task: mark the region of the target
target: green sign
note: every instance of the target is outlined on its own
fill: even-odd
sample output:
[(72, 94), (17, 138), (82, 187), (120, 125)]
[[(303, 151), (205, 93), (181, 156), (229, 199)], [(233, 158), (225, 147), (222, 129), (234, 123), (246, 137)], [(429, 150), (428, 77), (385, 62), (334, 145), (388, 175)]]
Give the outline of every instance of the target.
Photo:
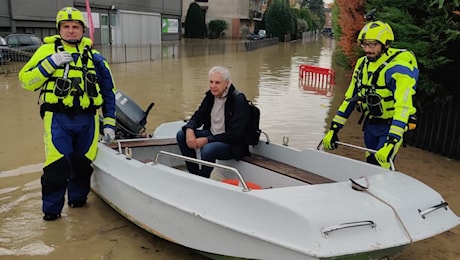
[(178, 19), (176, 19), (162, 18), (162, 32), (163, 34), (174, 33), (178, 33), (179, 31), (179, 23)]

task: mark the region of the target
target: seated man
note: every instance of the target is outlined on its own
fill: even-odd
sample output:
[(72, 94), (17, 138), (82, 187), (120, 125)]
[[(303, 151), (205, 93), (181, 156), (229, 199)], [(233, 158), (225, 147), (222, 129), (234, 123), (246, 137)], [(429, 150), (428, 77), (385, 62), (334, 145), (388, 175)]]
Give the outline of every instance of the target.
[[(197, 111), (193, 115), (186, 125), (177, 133), (177, 141), (182, 154), (189, 157), (197, 158), (197, 150), (200, 149), (201, 160), (210, 162), (214, 162), (218, 159), (226, 160), (231, 159), (239, 160), (244, 156), (249, 155), (248, 145), (244, 141), (249, 118), (249, 108), (244, 93), (237, 93), (239, 94), (232, 93), (236, 90), (230, 79), (230, 73), (226, 68), (219, 66), (215, 66), (209, 70), (209, 88)], [(213, 168), (202, 165), (201, 169), (197, 163), (186, 162), (188, 171), (194, 174), (209, 178)]]

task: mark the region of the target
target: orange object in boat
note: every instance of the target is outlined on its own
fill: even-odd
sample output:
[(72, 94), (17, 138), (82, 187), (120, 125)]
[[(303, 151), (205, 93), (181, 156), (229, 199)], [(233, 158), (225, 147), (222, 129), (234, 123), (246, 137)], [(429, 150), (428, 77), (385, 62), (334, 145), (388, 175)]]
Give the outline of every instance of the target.
[[(233, 185), (238, 186), (239, 184), (239, 180), (235, 179), (226, 179), (222, 181), (222, 182)], [(259, 185), (251, 182), (246, 181), (246, 186), (247, 184), (248, 188), (253, 189), (261, 189), (263, 188)]]

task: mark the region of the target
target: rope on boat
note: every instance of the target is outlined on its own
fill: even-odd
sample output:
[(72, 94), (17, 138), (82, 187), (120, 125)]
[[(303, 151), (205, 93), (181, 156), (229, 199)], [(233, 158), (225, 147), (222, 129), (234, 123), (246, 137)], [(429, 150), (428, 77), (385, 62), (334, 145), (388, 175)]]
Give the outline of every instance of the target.
[[(396, 210), (392, 205), (376, 195), (369, 191), (370, 184), (368, 178), (363, 176), (364, 180), (366, 181), (366, 185), (365, 186), (358, 183), (357, 182), (350, 178), (350, 180), (352, 184), (352, 189), (359, 191), (363, 191), (367, 193), (371, 196), (380, 201), (386, 205), (391, 208), (394, 214), (397, 218), (401, 225), (402, 225), (404, 232), (409, 239), (410, 241), (409, 246), (408, 248), (412, 246), (414, 242), (414, 241), (409, 232), (407, 228), (399, 215)], [(389, 259), (396, 259), (402, 252), (391, 258)]]

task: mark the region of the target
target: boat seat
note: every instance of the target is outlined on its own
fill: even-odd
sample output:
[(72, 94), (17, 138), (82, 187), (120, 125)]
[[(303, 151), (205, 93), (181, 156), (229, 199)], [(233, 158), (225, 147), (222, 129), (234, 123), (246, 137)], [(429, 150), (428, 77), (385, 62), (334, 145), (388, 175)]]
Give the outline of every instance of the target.
[(331, 183), (335, 181), (319, 175), (301, 169), (287, 164), (264, 157), (260, 156), (250, 155), (252, 156), (246, 156), (242, 159), (244, 161), (258, 166), (281, 174), (310, 184), (316, 184)]
[[(121, 148), (130, 147), (128, 148), (137, 147), (158, 146), (171, 145), (177, 144), (177, 140), (175, 138), (159, 139), (146, 138), (144, 139), (135, 139), (121, 142)], [(116, 142), (112, 143), (104, 143), (108, 146), (112, 148), (118, 148), (118, 144), (119, 143)]]

